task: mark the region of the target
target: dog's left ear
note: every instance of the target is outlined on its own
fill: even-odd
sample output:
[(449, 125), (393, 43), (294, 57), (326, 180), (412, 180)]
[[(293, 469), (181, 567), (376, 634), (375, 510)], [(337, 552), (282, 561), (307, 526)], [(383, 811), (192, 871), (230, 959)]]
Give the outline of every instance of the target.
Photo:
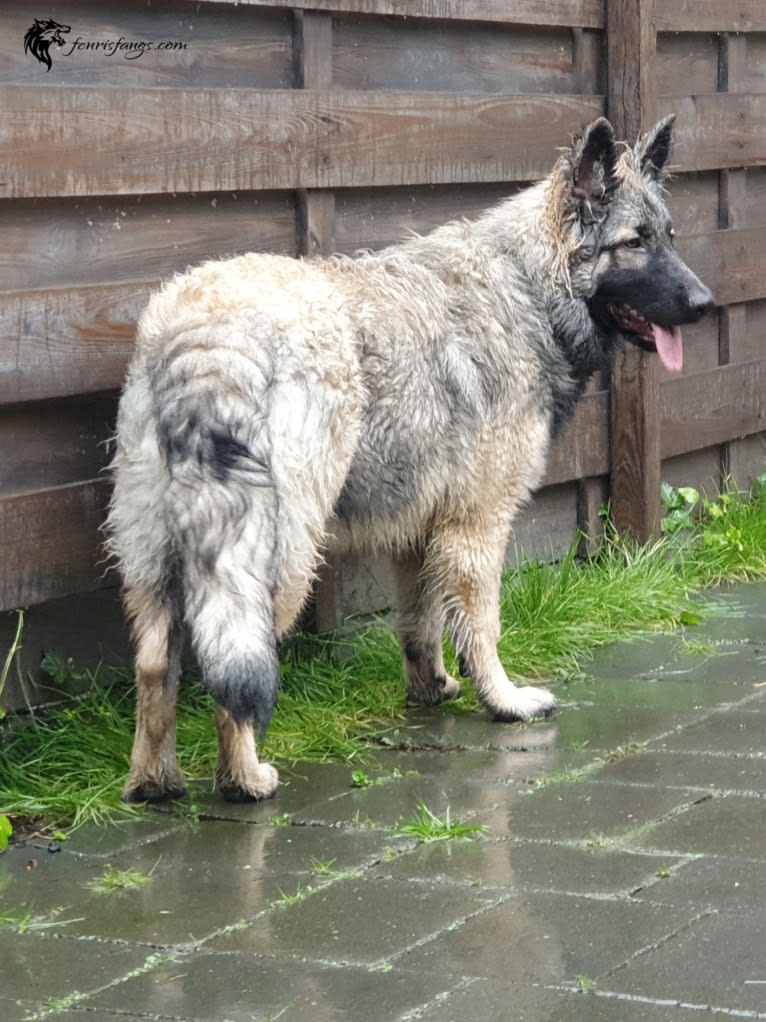
[(636, 152), (642, 172), (651, 179), (660, 182), (665, 178), (672, 142), (673, 126), (675, 119), (675, 115), (671, 114), (659, 122), (640, 139), (636, 146)]
[(586, 126), (579, 137), (574, 140), (571, 151), (571, 158), (573, 174), (572, 187), (572, 198), (581, 203), (591, 205), (605, 201), (615, 186), (616, 149), (613, 129), (609, 121), (602, 117)]

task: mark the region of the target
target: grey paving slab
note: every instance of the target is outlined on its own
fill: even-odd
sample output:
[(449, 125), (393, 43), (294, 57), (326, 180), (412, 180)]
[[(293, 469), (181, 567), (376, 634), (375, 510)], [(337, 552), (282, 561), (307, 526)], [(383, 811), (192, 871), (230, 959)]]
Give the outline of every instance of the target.
[(676, 751), (698, 751), (762, 756), (766, 761), (766, 689), (762, 689), (756, 700), (743, 707), (713, 713), (698, 722), (688, 724), (678, 731), (652, 744), (658, 748)]
[(173, 963), (104, 991), (88, 1001), (88, 1009), (111, 1008), (121, 1010), (126, 1005), (143, 1015), (190, 1019), (200, 1022), (264, 1022), (278, 1019), (285, 1022), (392, 1022), (430, 1002), (440, 993), (447, 993), (454, 984), (445, 986), (442, 978), (392, 969), (386, 972), (351, 966), (342, 968), (319, 965), (311, 962), (277, 961), (249, 954), (201, 954), (179, 963)]
[(766, 801), (734, 795), (728, 795), (709, 799), (702, 803), (691, 806), (686, 812), (660, 824), (646, 834), (638, 837), (635, 843), (637, 847), (681, 853), (712, 854), (766, 860)]
[(362, 877), (338, 881), (298, 903), (277, 907), (248, 926), (214, 938), (207, 946), (217, 950), (233, 950), (310, 959), (326, 962), (375, 963), (385, 960), (433, 934), (453, 925), (483, 907), (497, 896), (477, 888), (452, 887), (447, 897), (442, 888), (391, 880), (378, 880)]
[(685, 909), (637, 902), (626, 899), (587, 898), (553, 894), (519, 894), (465, 921), (462, 925), (440, 932), (430, 940), (402, 954), (395, 963), (403, 968), (496, 979), (522, 983), (575, 983), (578, 976), (586, 976), (594, 980), (614, 969), (644, 948), (665, 939), (688, 921), (689, 913)]
[[(484, 980), (479, 980), (470, 983), (441, 999), (416, 1017), (423, 1022), (465, 1022), (476, 1019), (497, 1021), (511, 1019), (515, 1022), (692, 1022), (700, 1015), (662, 1003), (649, 1003), (620, 997), (604, 995), (598, 992), (572, 992)], [(731, 1015), (705, 1012), (705, 1022), (709, 1020), (731, 1021)]]
[(515, 799), (508, 804), (503, 821), (499, 810), (491, 822), (492, 832), (499, 836), (504, 825), (507, 833), (517, 838), (529, 838), (560, 841), (617, 840), (680, 809), (700, 797), (699, 793), (682, 789), (667, 789), (602, 783), (586, 780), (572, 782), (552, 783), (543, 789)]
[(719, 856), (707, 856), (699, 859), (682, 860), (665, 876), (655, 877), (645, 888), (634, 893), (634, 898), (670, 904), (692, 906), (700, 910), (712, 907), (719, 912), (733, 912), (748, 911), (763, 902), (766, 885), (766, 862), (756, 862)]
[(474, 840), (423, 844), (388, 861), (383, 861), (374, 868), (373, 874), (450, 885), (455, 883), (506, 890), (535, 890), (565, 893), (612, 894), (629, 893), (650, 883), (659, 871), (667, 870), (683, 861), (677, 857), (627, 853), (620, 850), (584, 849), (570, 846), (528, 842)]
[(77, 940), (62, 936), (53, 936), (51, 931), (44, 935), (35, 932), (17, 933), (0, 930), (0, 1008), (4, 1022), (9, 1022), (45, 1005), (47, 999), (69, 997), (77, 992), (84, 993), (97, 989), (144, 966), (148, 950), (119, 944)]
[(678, 787), (758, 793), (766, 793), (766, 758), (745, 754), (731, 754), (717, 753), (653, 751), (644, 749), (617, 762), (608, 764), (592, 775), (593, 780), (653, 785), (660, 787)]
[[(74, 831), (66, 842), (61, 843), (61, 852), (65, 855), (91, 856), (105, 859), (120, 852), (155, 840), (159, 837), (183, 830), (187, 824), (184, 819), (166, 812), (148, 808), (134, 818), (129, 818), (106, 825), (86, 825)], [(33, 842), (32, 846), (38, 851), (47, 850), (47, 842)]]
[(760, 904), (750, 910), (731, 914), (711, 914), (675, 936), (672, 941), (636, 959), (604, 980), (602, 984), (605, 988), (634, 995), (650, 995), (655, 998), (678, 1000), (701, 1007), (724, 1008), (738, 1011), (763, 1012), (766, 1008), (766, 950), (764, 943), (764, 911)]
[(336, 830), (240, 825), (217, 820), (187, 827), (149, 844), (143, 844), (108, 859), (110, 869), (136, 871), (149, 881), (137, 890), (93, 891), (92, 886), (105, 872), (102, 861), (79, 864), (55, 855), (41, 861), (38, 868), (27, 870), (23, 856), (12, 855), (0, 860), (0, 884), (4, 875), (12, 881), (5, 894), (48, 914), (55, 910), (64, 918), (78, 918), (67, 926), (67, 935), (89, 936), (163, 946), (197, 941), (221, 928), (265, 910), (281, 896), (281, 890), (310, 882), (317, 863), (331, 864), (334, 870), (356, 869), (379, 854), (380, 838), (364, 832), (344, 833)]

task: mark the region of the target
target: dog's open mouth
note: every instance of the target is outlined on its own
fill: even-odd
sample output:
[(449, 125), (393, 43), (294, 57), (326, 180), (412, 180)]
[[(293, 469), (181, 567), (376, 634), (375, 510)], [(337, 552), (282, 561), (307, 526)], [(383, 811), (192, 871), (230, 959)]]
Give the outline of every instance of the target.
[(670, 371), (679, 372), (683, 366), (683, 347), (680, 326), (666, 327), (649, 321), (628, 304), (609, 305), (609, 311), (619, 328), (628, 335), (633, 342), (648, 350), (655, 350), (664, 366)]

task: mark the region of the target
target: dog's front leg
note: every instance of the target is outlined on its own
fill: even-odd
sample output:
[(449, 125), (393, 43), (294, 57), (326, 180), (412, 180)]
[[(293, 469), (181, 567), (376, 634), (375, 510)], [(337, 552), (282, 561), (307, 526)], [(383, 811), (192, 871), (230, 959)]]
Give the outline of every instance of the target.
[(499, 601), (501, 578), (508, 533), (508, 523), (499, 521), (485, 522), (478, 516), (470, 521), (451, 522), (434, 536), (430, 545), (426, 575), (441, 592), (441, 598), (447, 610), (449, 628), (465, 674), (471, 677), (479, 697), (494, 719), (503, 721), (528, 720), (552, 714), (556, 699), (547, 690), (529, 685), (520, 687), (513, 684), (502, 665), (496, 650), (500, 634)]

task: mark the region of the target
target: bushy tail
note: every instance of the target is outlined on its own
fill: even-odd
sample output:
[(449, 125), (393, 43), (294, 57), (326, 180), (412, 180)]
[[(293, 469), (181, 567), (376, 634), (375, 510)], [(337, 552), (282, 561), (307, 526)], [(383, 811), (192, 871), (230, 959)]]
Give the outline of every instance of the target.
[(183, 593), (184, 615), (205, 684), (218, 704), (227, 708), (238, 722), (252, 720), (260, 730), (266, 728), (277, 701), (279, 677), (274, 614), (274, 599), (277, 575), (277, 491), (271, 471), (271, 455), (263, 420), (247, 409), (248, 419), (236, 415), (200, 414), (198, 393), (196, 411), (184, 407), (184, 402), (172, 402), (160, 419), (160, 434), (164, 443), (171, 477), (167, 508)]

